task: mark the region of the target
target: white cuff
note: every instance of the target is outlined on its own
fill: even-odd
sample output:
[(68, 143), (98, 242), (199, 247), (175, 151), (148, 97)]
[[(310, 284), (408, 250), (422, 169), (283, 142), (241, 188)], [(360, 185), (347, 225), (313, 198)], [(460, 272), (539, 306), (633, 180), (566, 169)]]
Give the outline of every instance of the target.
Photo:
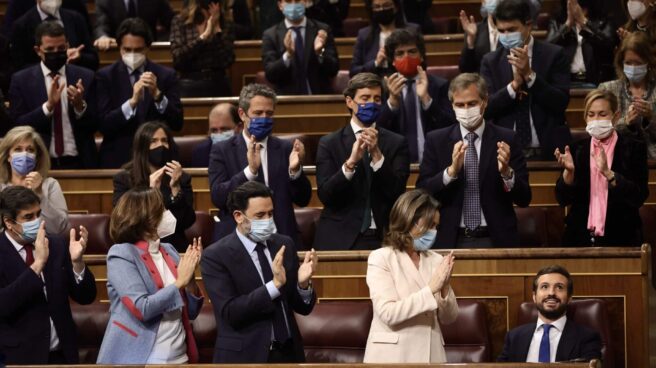
[(283, 54), (283, 57), (282, 57), (284, 65), (287, 67), (289, 67), (291, 63), (291, 56), (286, 50)]
[(244, 173), (248, 181), (255, 181), (258, 176), (257, 174), (253, 174), (250, 170), (248, 166), (244, 169)]
[(296, 180), (301, 176), (302, 172), (302, 165), (296, 173), (292, 173), (290, 169), (289, 173), (289, 177), (292, 181)]
[(511, 99), (516, 99), (516, 93), (512, 87), (512, 82), (507, 85), (507, 91)]
[(130, 120), (132, 118), (136, 115), (136, 108), (134, 109), (130, 106), (129, 101), (129, 100), (125, 102), (124, 102), (122, 106), (121, 107), (124, 117), (126, 120)]
[(84, 278), (85, 273), (86, 269), (86, 265), (84, 268), (79, 274), (73, 269), (73, 271), (75, 278), (76, 283), (79, 284)]
[(155, 102), (155, 105), (157, 109), (160, 114), (164, 114), (165, 111), (168, 105), (168, 100), (166, 96), (163, 96), (162, 100), (158, 103), (159, 102)]
[(355, 169), (351, 172), (346, 171), (345, 166), (343, 163), (342, 167), (342, 171), (347, 180), (349, 180), (350, 181), (353, 177), (355, 173), (356, 170)]
[(378, 171), (382, 166), (384, 162), (385, 157), (383, 155), (380, 160), (374, 164), (373, 159), (370, 163), (370, 165), (374, 172)]
[(42, 107), (43, 112), (46, 117), (51, 117), (54, 111), (49, 111), (46, 106), (47, 106), (47, 102), (43, 104)]
[(445, 185), (445, 186), (449, 184), (457, 179), (457, 175), (456, 177), (451, 177), (448, 173), (448, 168), (443, 171), (443, 176), (442, 181), (443, 179), (443, 185)]

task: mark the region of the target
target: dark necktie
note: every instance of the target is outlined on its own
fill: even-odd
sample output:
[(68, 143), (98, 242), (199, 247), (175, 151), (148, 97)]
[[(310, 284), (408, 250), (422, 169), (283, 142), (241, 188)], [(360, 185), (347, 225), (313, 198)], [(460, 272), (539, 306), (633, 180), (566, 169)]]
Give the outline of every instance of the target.
[(478, 137), (475, 133), (471, 132), (465, 136), (468, 146), (465, 153), (465, 181), (466, 181), (464, 198), (463, 213), (465, 228), (473, 230), (480, 226), (481, 222), (481, 215), (479, 181), (479, 169), (477, 153), (474, 143)]
[[(371, 157), (368, 151), (365, 151), (363, 155), (361, 166), (365, 174), (365, 186), (363, 194), (365, 198), (365, 204), (364, 209), (363, 220), (361, 228), (362, 233), (368, 230), (371, 226), (372, 217), (371, 210), (371, 191), (372, 179), (373, 171), (371, 167)], [(357, 132), (361, 133), (362, 131)]]
[(297, 78), (299, 84), (298, 89), (298, 93), (304, 95), (308, 94), (307, 82), (307, 78), (305, 58), (305, 48), (303, 39), (302, 34), (303, 27), (292, 27), (293, 32), (294, 30), (295, 36), (294, 57), (297, 70), (296, 71)]
[[(273, 301), (275, 305), (275, 310), (272, 323), (273, 323), (274, 336), (276, 341), (285, 342), (290, 337), (285, 320), (284, 312), (282, 302), (283, 294), (280, 297)], [(265, 284), (274, 279), (273, 276), (272, 270), (264, 251), (266, 247), (263, 243), (257, 243), (256, 250), (261, 268)]]
[[(63, 129), (61, 101), (55, 105), (53, 113), (54, 131), (55, 154), (59, 157), (61, 157), (64, 151)], [(50, 73), (50, 77), (52, 78), (56, 88), (59, 88), (59, 82), (54, 79), (59, 73)]]
[(25, 262), (28, 267), (32, 265), (34, 262), (34, 258), (33, 251), (34, 245), (32, 244), (27, 244), (26, 246), (25, 244), (23, 248), (26, 252), (26, 257)]
[(48, 15), (45, 20), (46, 21), (56, 21), (59, 19), (57, 18), (56, 17), (52, 15)]
[(549, 324), (543, 324), (543, 335), (540, 343), (539, 352), (539, 357), (538, 362), (543, 363), (550, 363), (550, 348), (549, 331), (553, 326)]
[(128, 17), (131, 18), (137, 17), (137, 12), (135, 0), (128, 0), (128, 10), (127, 8)]
[(134, 69), (131, 74), (132, 78), (131, 81), (133, 86), (140, 78), (142, 73), (141, 72), (139, 69)]
[(407, 89), (403, 104), (403, 114), (405, 126), (406, 136), (408, 140), (410, 150), (411, 162), (419, 162), (418, 144), (417, 117), (417, 113), (416, 109), (417, 99), (413, 86), (415, 82), (414, 78), (406, 80)]
[(516, 115), (516, 130), (518, 138), (523, 148), (528, 147), (532, 140), (530, 117), (530, 111), (531, 97), (525, 91), (521, 90), (517, 92), (517, 99), (519, 99), (518, 109)]

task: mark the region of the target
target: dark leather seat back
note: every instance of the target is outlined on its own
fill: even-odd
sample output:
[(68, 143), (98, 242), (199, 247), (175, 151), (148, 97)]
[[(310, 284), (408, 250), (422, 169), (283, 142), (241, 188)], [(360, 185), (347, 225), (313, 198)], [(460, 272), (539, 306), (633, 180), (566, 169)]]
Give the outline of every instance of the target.
[(208, 139), (208, 136), (197, 135), (195, 136), (184, 136), (174, 137), (175, 144), (177, 145), (178, 155), (179, 161), (183, 169), (185, 168), (192, 167), (192, 163), (193, 149), (199, 144)]
[(428, 75), (429, 74), (443, 78), (450, 81), (454, 78), (460, 73), (458, 65), (449, 65), (447, 66), (429, 66), (426, 71)]
[(298, 250), (307, 250), (311, 249), (313, 244), (316, 228), (321, 212), (321, 208), (313, 208), (307, 207), (305, 208), (296, 208), (294, 211), (296, 220), (300, 234), (300, 238), (302, 245)]
[(456, 321), (448, 325), (440, 325), (443, 335), (445, 343), (444, 347), (447, 355), (447, 362), (452, 363), (483, 362), (487, 362), (491, 360), (491, 344), (488, 331), (486, 312), (484, 304), (475, 300), (463, 299), (458, 299), (459, 313)]
[(197, 318), (192, 322), (192, 326), (199, 354), (199, 363), (203, 364), (212, 363), (216, 338), (216, 322), (212, 306), (207, 298), (206, 299)]
[(196, 216), (196, 220), (193, 225), (185, 230), (186, 237), (189, 244), (192, 244), (193, 238), (202, 237), (202, 242), (204, 247), (211, 245), (212, 236), (214, 228), (214, 224), (212, 219), (208, 212), (204, 211), (195, 211)]
[(548, 245), (547, 218), (545, 209), (541, 207), (529, 207), (523, 208), (515, 207), (514, 209), (517, 217), (518, 225), (518, 229), (521, 247), (543, 247)]
[(337, 94), (342, 95), (347, 86), (350, 79), (349, 74), (349, 70), (339, 70), (337, 75), (334, 77), (332, 85), (332, 89), (334, 94)]
[(266, 79), (265, 71), (258, 71), (255, 76), (254, 84), (255, 83), (262, 84), (268, 86), (272, 88), (274, 88), (274, 85)]
[(85, 252), (87, 254), (106, 254), (113, 243), (111, 240), (109, 233), (109, 227), (110, 215), (106, 214), (77, 214), (73, 213), (68, 215), (71, 227), (75, 228), (79, 235), (79, 226), (82, 225), (88, 230), (89, 236), (87, 248)]
[(98, 356), (99, 351), (109, 319), (109, 303), (104, 303), (95, 302), (89, 305), (79, 305), (76, 303), (70, 303), (74, 322), (77, 327), (77, 338), (80, 364), (95, 364)]
[(357, 37), (359, 30), (369, 25), (370, 22), (366, 19), (362, 18), (348, 18), (343, 20), (343, 25), (344, 37)]

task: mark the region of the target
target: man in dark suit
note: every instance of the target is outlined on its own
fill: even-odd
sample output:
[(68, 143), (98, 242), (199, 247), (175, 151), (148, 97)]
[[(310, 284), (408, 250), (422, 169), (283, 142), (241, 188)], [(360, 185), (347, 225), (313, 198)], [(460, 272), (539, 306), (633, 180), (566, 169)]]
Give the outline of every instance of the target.
[(57, 237), (45, 237), (45, 223), (40, 220), (40, 200), (32, 190), (19, 186), (6, 188), (0, 195), (0, 211), (4, 231), (0, 236), (0, 342), (0, 356), (5, 355), (5, 364), (77, 364), (79, 360), (75, 325), (70, 311), (69, 297), (80, 304), (91, 304), (96, 296), (95, 280), (91, 270), (86, 268), (82, 255), (87, 245), (88, 233), (84, 227), (80, 227), (80, 240), (76, 238), (75, 230), (71, 229), (69, 242)]
[(117, 34), (122, 59), (98, 71), (97, 75), (98, 109), (100, 117), (100, 131), (103, 135), (103, 141), (100, 150), (100, 165), (104, 168), (118, 168), (131, 159), (133, 136), (139, 126), (145, 122), (155, 120), (164, 122), (173, 131), (181, 130), (183, 123), (183, 114), (178, 82), (174, 69), (154, 63), (146, 57), (152, 41), (150, 30), (144, 21), (138, 18), (128, 18), (120, 25)]
[(278, 0), (278, 6), (285, 16), (283, 21), (265, 31), (262, 37), (262, 58), (267, 80), (275, 85), (278, 94), (295, 95), (326, 94), (332, 93), (331, 80), (337, 73), (339, 69), (339, 62), (333, 36), (328, 25), (305, 17), (305, 2), (301, 0)]
[[(9, 0), (7, 3), (5, 12), (0, 29), (0, 33), (6, 36), (10, 36), (13, 24), (16, 20), (31, 9), (36, 5), (36, 0)], [(89, 32), (91, 32), (91, 25), (88, 12), (86, 5), (87, 0), (62, 0), (61, 5), (62, 8), (74, 11), (83, 16)]]
[(387, 39), (385, 43), (385, 50), (389, 63), (397, 72), (385, 78), (389, 91), (389, 97), (383, 105), (381, 115), (378, 121), (378, 125), (406, 137), (409, 145), (411, 162), (422, 162), (425, 135), (430, 131), (457, 123), (448, 99), (448, 81), (442, 78), (427, 74), (425, 70), (426, 66), (426, 59), (424, 39), (422, 35), (407, 29), (397, 29)]
[(308, 0), (308, 5), (306, 9), (307, 16), (311, 18), (329, 25), (332, 31), (334, 37), (344, 37), (343, 22), (347, 17), (350, 4), (350, 0)]
[(307, 316), (312, 310), (317, 297), (310, 281), (318, 262), (315, 250), (307, 252), (303, 263), (299, 266), (295, 244), (291, 238), (277, 234), (274, 219), (275, 208), (271, 189), (258, 182), (246, 182), (230, 193), (227, 206), (237, 225), (236, 230), (207, 248), (204, 252), (201, 262), (202, 276), (213, 307), (217, 325), (217, 333), (213, 363), (292, 363), (305, 361), (302, 339), (295, 321), (294, 312)]
[(67, 63), (73, 63), (94, 70), (98, 69), (99, 59), (97, 52), (93, 46), (88, 27), (83, 17), (75, 11), (50, 6), (50, 2), (44, 4), (44, 0), (37, 0), (37, 5), (15, 21), (10, 35), (12, 59), (15, 71), (40, 61), (33, 49), (35, 42), (34, 36), (37, 26), (45, 21), (54, 21), (59, 23), (64, 27), (69, 47), (67, 51)]
[(468, 16), (464, 10), (461, 10), (459, 17), (462, 28), (465, 33), (465, 40), (459, 62), (459, 69), (461, 73), (477, 73), (480, 69), (480, 64), (483, 56), (492, 51), (496, 50), (498, 46), (498, 31), (495, 24), (493, 14), (496, 8), (497, 0), (484, 0), (480, 11), (487, 13), (481, 22), (476, 23), (473, 15)]
[(507, 333), (503, 350), (496, 360), (500, 362), (538, 362), (543, 363), (564, 362), (572, 360), (588, 361), (602, 358), (601, 349), (602, 345), (601, 338), (598, 332), (569, 320), (566, 314), (568, 304), (572, 298), (573, 290), (573, 282), (568, 271), (563, 267), (555, 265), (543, 268), (537, 274), (533, 282), (533, 300), (538, 310), (538, 319), (536, 323), (530, 323), (515, 328)]
[(147, 24), (153, 36), (157, 39), (164, 39), (164, 34), (160, 35), (157, 31), (158, 22), (165, 30), (169, 30), (171, 21), (174, 15), (172, 8), (167, 0), (95, 0), (96, 23), (93, 35), (95, 39), (94, 45), (100, 50), (103, 51), (117, 45), (117, 33), (119, 26), (125, 19), (137, 17), (143, 19)]
[(410, 166), (408, 144), (404, 137), (383, 128), (375, 127), (382, 99), (383, 81), (377, 75), (370, 73), (360, 73), (351, 79), (344, 93), (347, 106), (352, 114), (351, 122), (341, 129), (320, 138), (316, 162), (318, 194), (324, 206), (316, 229), (314, 247), (321, 250), (375, 249), (379, 246), (389, 222), (389, 214), (396, 199), (405, 191)]
[(561, 47), (540, 41), (531, 36), (532, 23), (527, 0), (501, 0), (496, 8), (495, 19), (502, 47), (484, 56), (481, 65), (481, 74), (488, 84), (490, 95), (489, 103), (484, 118), (499, 126), (515, 130), (521, 145), (528, 159), (552, 160), (555, 148), (562, 148), (571, 141), (570, 132), (565, 120), (565, 113), (569, 100), (570, 68)]
[(294, 214), (294, 204), (301, 207), (307, 206), (311, 197), (311, 185), (302, 168), (305, 152), (304, 144), (298, 138), (293, 144), (271, 135), (276, 97), (275, 92), (265, 85), (249, 84), (242, 89), (239, 100), (239, 115), (244, 124), (243, 132), (224, 141), (212, 145), (208, 172), (212, 201), (220, 209), (219, 216), (220, 220), (215, 229), (214, 239), (221, 238), (233, 231), (236, 225), (231, 212), (227, 209), (227, 201), (229, 193), (242, 184), (248, 181), (257, 181), (271, 188), (275, 205), (275, 221), (280, 233), (292, 238), (295, 244), (299, 244), (298, 228)]
[(527, 207), (531, 199), (531, 191), (528, 180), (528, 172), (521, 148), (513, 131), (489, 123), (482, 118), (488, 103), (487, 87), (483, 78), (476, 74), (464, 73), (455, 78), (451, 83), (449, 93), (459, 124), (431, 132), (426, 139), (424, 159), (421, 164), (417, 187), (426, 189), (442, 203), (441, 218), (434, 248), (461, 248), (510, 247), (519, 245), (516, 216), (513, 207), (513, 203), (521, 207)]
[(97, 130), (95, 100), (94, 73), (90, 70), (70, 64), (65, 65), (67, 44), (64, 28), (58, 22), (43, 22), (35, 29), (37, 44), (33, 50), (41, 59), (40, 63), (22, 70), (13, 75), (9, 92), (10, 112), (15, 124), (32, 126), (41, 136), (48, 146), (52, 169), (77, 169), (97, 167), (97, 152), (93, 136)]
[(211, 110), (208, 117), (209, 128), (208, 132), (209, 136), (206, 140), (194, 147), (192, 154), (192, 167), (208, 167), (211, 148), (212, 144), (230, 139), (232, 137), (241, 133), (243, 126), (236, 106), (230, 103), (221, 103), (214, 106)]

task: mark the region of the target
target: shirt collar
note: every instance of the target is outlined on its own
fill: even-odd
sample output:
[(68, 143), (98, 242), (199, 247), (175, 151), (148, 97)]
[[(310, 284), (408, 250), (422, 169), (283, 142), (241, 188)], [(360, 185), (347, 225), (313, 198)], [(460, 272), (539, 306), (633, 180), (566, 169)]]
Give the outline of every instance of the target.
[(533, 54), (534, 38), (531, 33), (531, 35), (529, 37), (528, 49), (528, 53), (529, 59), (531, 59)]
[[(243, 129), (242, 132), (242, 136), (247, 146), (250, 141), (250, 138), (248, 137), (246, 133), (246, 129)], [(263, 140), (257, 142), (263, 147), (266, 151), (268, 139), (269, 138), (268, 136), (263, 139)]]
[[(551, 323), (552, 327), (555, 327), (558, 331), (562, 332), (567, 321), (567, 317), (565, 313), (564, 315), (557, 320)], [(536, 328), (536, 332), (542, 325), (546, 324), (539, 316), (538, 318)]]
[(19, 243), (12, 237), (6, 233), (6, 231), (3, 232), (3, 233), (6, 237), (12, 244), (18, 253), (19, 252), (24, 248), (24, 247), (25, 246)]
[[(478, 137), (480, 140), (482, 136), (485, 128), (485, 123), (484, 119), (482, 123), (476, 130), (475, 128), (474, 132)], [(460, 124), (459, 125), (461, 134), (463, 139), (465, 138), (468, 133), (470, 133), (470, 131), (465, 128)]]
[(487, 20), (489, 32), (497, 32), (497, 29), (495, 24), (493, 20), (493, 17), (487, 17)]
[[(36, 6), (37, 10), (42, 21), (46, 20), (47, 18), (51, 16), (50, 14), (46, 13), (37, 5)], [(54, 16), (57, 20), (61, 20), (61, 18), (59, 10), (57, 10)]]
[[(42, 60), (40, 63), (40, 65), (41, 69), (44, 76), (45, 77), (49, 77), (51, 72), (50, 69), (47, 68), (43, 62)], [(65, 77), (65, 65), (61, 67), (57, 72), (61, 77)]]
[[(355, 121), (353, 118), (352, 118), (350, 122), (351, 127), (355, 135), (356, 134), (357, 136), (358, 132), (359, 132), (365, 128), (359, 126)], [(376, 127), (376, 123), (374, 123), (370, 126), (375, 128)]]
[[(142, 75), (145, 70), (145, 66), (146, 62), (144, 62), (140, 67), (136, 69), (137, 70), (141, 73), (142, 73)], [(128, 75), (130, 75), (130, 77), (135, 70), (135, 69), (133, 69), (125, 64), (128, 71)]]
[(241, 233), (237, 227), (235, 230), (238, 237), (249, 254), (252, 254), (255, 250), (257, 243), (254, 242), (246, 236)]
[(286, 29), (289, 29), (293, 27), (298, 27), (305, 28), (307, 24), (307, 17), (304, 16), (303, 19), (299, 25), (294, 25), (287, 19), (285, 17), (284, 22)]

